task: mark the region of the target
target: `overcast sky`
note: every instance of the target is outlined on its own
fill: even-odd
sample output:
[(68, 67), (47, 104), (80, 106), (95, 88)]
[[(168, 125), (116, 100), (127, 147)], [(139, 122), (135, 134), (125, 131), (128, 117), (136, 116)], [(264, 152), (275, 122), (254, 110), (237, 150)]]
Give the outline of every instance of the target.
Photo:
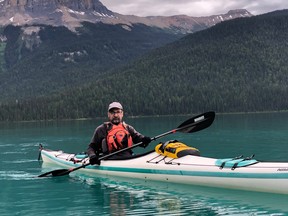
[(196, 17), (214, 15), (227, 13), (229, 10), (238, 9), (247, 9), (251, 13), (255, 15), (261, 14), (269, 12), (276, 10), (284, 9), (288, 9), (288, 0), (100, 0), (109, 10), (125, 15), (150, 16), (167, 16), (183, 14)]

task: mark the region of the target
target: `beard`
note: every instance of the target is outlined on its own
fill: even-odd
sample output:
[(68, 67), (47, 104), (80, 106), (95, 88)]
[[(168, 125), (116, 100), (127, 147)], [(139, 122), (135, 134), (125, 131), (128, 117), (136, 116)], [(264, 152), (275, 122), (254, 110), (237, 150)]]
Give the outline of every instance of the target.
[(116, 125), (118, 125), (121, 121), (121, 119), (117, 117), (113, 117), (115, 118), (112, 118), (111, 122)]

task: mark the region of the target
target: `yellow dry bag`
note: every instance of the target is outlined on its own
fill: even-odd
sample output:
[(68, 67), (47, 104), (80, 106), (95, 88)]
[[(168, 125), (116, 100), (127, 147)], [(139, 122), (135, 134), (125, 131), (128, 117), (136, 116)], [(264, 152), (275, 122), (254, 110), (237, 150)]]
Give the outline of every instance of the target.
[(198, 149), (191, 147), (190, 147), (176, 140), (171, 140), (164, 143), (160, 143), (155, 147), (155, 151), (159, 154), (172, 158), (179, 158), (187, 155), (191, 155), (200, 156), (200, 152)]

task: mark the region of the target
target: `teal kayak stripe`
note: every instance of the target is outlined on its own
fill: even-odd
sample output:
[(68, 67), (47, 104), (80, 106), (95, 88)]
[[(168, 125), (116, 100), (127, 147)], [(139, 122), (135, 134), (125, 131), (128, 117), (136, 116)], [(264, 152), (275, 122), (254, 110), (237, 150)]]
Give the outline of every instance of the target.
[[(287, 172), (281, 173), (282, 172), (276, 173), (237, 173), (237, 168), (234, 170), (230, 172), (225, 172), (225, 169), (219, 170), (219, 172), (196, 171), (174, 170), (147, 169), (141, 168), (114, 167), (108, 166), (93, 166), (89, 165), (83, 169), (89, 169), (118, 172), (124, 172), (149, 174), (174, 175), (185, 176), (206, 177), (210, 177), (233, 178), (250, 178), (273, 179), (288, 179), (288, 174)], [(41, 152), (51, 159), (58, 162), (71, 167), (76, 167), (79, 166), (75, 164), (70, 161), (66, 161), (50, 155), (51, 154), (45, 154), (45, 152)]]
[(189, 176), (202, 177), (212, 177), (233, 178), (252, 178), (273, 179), (288, 179), (288, 173), (238, 173), (234, 171), (232, 171), (228, 173), (224, 171), (220, 170), (217, 172), (194, 171), (174, 170), (168, 170), (146, 169), (134, 168), (112, 167), (104, 167), (100, 166), (99, 168), (100, 170), (113, 171), (121, 172), (142, 173), (152, 174), (173, 175)]

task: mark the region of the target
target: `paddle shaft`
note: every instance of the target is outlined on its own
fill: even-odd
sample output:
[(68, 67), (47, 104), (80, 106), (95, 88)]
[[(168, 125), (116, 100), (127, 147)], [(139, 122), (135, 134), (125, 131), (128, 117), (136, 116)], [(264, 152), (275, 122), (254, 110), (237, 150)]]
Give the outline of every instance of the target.
[[(139, 143), (133, 145), (133, 146), (125, 148), (109, 154), (101, 157), (100, 156), (99, 161), (106, 159), (122, 152), (130, 150), (139, 146), (142, 144), (143, 144), (143, 142), (139, 142)], [(84, 168), (92, 163), (90, 163), (89, 161), (89, 163), (81, 165), (81, 166), (75, 168), (69, 169), (68, 170), (61, 173), (61, 175), (65, 175), (82, 168)], [(152, 138), (151, 137), (151, 141), (153, 141), (157, 139), (176, 132), (178, 131), (175, 129), (157, 136), (156, 136)], [(42, 175), (38, 176), (41, 177), (41, 176)]]
[[(202, 118), (198, 118), (200, 119), (195, 118), (193, 119), (197, 121), (195, 121), (187, 125), (180, 127), (177, 128), (161, 134), (156, 136), (152, 138), (151, 137), (151, 141), (155, 141), (155, 140), (165, 136), (171, 134), (175, 133), (179, 131), (183, 131), (184, 130), (200, 124), (202, 122), (208, 119)], [(104, 156), (99, 158), (99, 160), (107, 159), (108, 158), (115, 155), (120, 153), (126, 151), (130, 150), (139, 146), (142, 144), (143, 144), (143, 142), (139, 142), (139, 143), (133, 145), (129, 147), (125, 148), (122, 149)], [(213, 118), (212, 122), (214, 120), (214, 116)], [(90, 164), (90, 163), (86, 165), (86, 166)], [(210, 111), (209, 113), (211, 113)], [(203, 114), (202, 116), (204, 116)], [(209, 125), (211, 125), (210, 123)], [(214, 115), (215, 117), (215, 114)]]
[[(155, 141), (155, 140), (165, 136), (171, 134), (178, 132), (190, 133), (195, 132), (201, 130), (210, 126), (214, 120), (215, 116), (215, 112), (207, 112), (202, 114), (195, 117), (191, 118), (184, 122), (179, 126), (177, 128), (151, 138), (151, 141)], [(79, 169), (84, 168), (89, 165), (91, 165), (90, 161), (89, 163), (81, 165), (81, 166), (75, 168), (58, 170), (51, 171), (40, 175), (37, 177), (43, 177), (48, 175), (51, 174), (54, 176), (61, 176), (66, 175), (70, 173)], [(120, 153), (137, 147), (144, 143), (140, 142), (131, 146), (117, 151), (101, 157), (100, 156), (99, 161), (103, 160)]]

